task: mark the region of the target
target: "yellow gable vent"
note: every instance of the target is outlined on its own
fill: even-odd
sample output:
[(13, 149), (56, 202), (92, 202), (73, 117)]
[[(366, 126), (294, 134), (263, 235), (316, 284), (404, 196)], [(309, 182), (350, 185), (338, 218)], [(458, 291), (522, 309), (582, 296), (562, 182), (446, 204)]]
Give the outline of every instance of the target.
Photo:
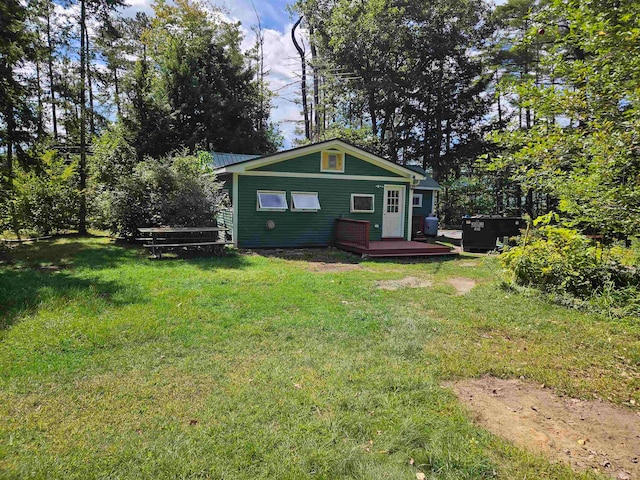
[(328, 150), (322, 152), (321, 171), (324, 172), (336, 172), (340, 173), (344, 172), (344, 153), (336, 150)]

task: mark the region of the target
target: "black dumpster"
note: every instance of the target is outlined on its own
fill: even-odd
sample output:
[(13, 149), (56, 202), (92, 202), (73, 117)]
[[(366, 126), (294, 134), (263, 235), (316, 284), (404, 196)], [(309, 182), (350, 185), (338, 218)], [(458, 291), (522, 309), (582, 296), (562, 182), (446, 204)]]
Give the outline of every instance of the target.
[(525, 223), (523, 219), (518, 217), (480, 216), (466, 217), (462, 219), (462, 228), (463, 232), (462, 239), (463, 251), (488, 251), (496, 249), (497, 240), (506, 237), (516, 236), (520, 234), (520, 229), (525, 227)]

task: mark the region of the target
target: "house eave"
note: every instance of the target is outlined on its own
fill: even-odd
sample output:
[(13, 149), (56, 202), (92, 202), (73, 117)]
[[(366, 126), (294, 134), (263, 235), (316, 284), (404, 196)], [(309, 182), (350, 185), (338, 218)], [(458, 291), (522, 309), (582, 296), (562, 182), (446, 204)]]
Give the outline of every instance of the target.
[(304, 155), (327, 149), (338, 148), (349, 154), (373, 164), (402, 177), (415, 179), (419, 181), (426, 179), (426, 177), (417, 172), (395, 164), (383, 158), (351, 145), (339, 139), (336, 139), (313, 144), (278, 153), (217, 169), (215, 173), (219, 175), (227, 173), (241, 173), (246, 172), (275, 163), (288, 160)]

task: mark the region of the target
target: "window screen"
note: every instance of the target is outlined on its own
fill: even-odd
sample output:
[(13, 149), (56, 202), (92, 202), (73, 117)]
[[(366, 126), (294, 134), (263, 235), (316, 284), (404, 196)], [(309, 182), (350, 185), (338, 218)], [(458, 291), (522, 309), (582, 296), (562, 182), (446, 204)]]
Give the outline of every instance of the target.
[(317, 193), (311, 192), (291, 192), (292, 204), (292, 210), (316, 211), (321, 209)]
[(286, 210), (288, 207), (285, 192), (262, 191), (258, 191), (258, 210)]
[(374, 211), (374, 195), (365, 195), (353, 194), (351, 197), (351, 212), (365, 212), (370, 213)]

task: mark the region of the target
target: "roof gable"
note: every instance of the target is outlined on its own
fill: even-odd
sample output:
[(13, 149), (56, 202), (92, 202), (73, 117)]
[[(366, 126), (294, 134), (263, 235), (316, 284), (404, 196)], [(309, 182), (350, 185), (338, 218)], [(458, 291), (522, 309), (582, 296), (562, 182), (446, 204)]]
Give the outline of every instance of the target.
[(333, 139), (292, 149), (261, 157), (239, 161), (222, 167), (216, 167), (219, 173), (231, 173), (248, 171), (263, 167), (267, 165), (284, 161), (325, 150), (334, 148), (359, 159), (373, 164), (383, 169), (403, 177), (410, 178), (423, 179), (424, 175), (413, 170), (394, 163), (342, 140), (338, 139)]
[(335, 172), (323, 170), (322, 163), (322, 159), (325, 152), (332, 152), (336, 150), (321, 149), (322, 150), (297, 156), (289, 159), (256, 167), (249, 170), (251, 172), (279, 172), (284, 174), (290, 173), (309, 175), (327, 174), (348, 177), (358, 176), (381, 177), (396, 177), (400, 180), (406, 180), (406, 176), (396, 172), (392, 172), (375, 164), (354, 156), (345, 152), (341, 170)]

